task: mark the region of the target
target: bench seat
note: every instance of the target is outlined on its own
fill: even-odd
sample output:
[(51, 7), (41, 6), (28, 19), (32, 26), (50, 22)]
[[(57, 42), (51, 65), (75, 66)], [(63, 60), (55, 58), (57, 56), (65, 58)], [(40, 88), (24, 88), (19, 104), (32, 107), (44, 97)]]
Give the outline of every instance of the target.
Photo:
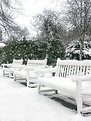
[(36, 78), (37, 78), (37, 74), (33, 71), (29, 70), (31, 71), (24, 70), (24, 69), (20, 71), (18, 70), (14, 71), (14, 72), (16, 76), (17, 79), (17, 77), (22, 78), (26, 78), (27, 80), (27, 77)]
[[(77, 90), (77, 86), (76, 82), (72, 81), (72, 79), (70, 78), (56, 77), (44, 77), (46, 78), (42, 77), (39, 77), (38, 80), (37, 84), (38, 82), (38, 84), (53, 88), (53, 89), (58, 90), (64, 95), (66, 95), (74, 98), (78, 95), (76, 95)], [(82, 94), (91, 94), (91, 82), (86, 82), (86, 81), (82, 83), (82, 89), (81, 90)]]

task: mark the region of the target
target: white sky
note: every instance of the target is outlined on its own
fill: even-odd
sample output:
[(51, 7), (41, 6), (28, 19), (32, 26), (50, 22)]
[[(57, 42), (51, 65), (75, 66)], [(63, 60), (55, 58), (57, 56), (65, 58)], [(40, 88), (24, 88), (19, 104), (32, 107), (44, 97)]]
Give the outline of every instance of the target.
[(30, 29), (31, 29), (31, 25), (33, 18), (31, 18), (39, 13), (43, 13), (42, 12), (45, 8), (48, 9), (59, 10), (59, 5), (60, 7), (60, 8), (62, 11), (65, 7), (65, 1), (67, 0), (60, 0), (60, 6), (57, 1), (59, 0), (21, 0), (23, 9), (22, 12), (22, 14), (17, 15), (16, 19), (15, 19), (17, 23), (24, 27), (25, 26), (26, 26)]

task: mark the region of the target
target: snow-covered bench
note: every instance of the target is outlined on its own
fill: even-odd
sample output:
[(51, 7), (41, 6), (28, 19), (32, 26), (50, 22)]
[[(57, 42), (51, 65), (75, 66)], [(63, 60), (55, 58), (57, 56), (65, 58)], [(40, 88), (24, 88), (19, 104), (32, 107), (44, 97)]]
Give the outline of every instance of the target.
[(47, 67), (47, 59), (41, 60), (29, 60), (28, 58), (27, 64), (28, 65), (26, 65), (20, 70), (15, 70), (14, 73), (14, 81), (19, 80), (21, 81), (26, 80), (27, 82), (27, 86), (31, 86), (32, 84), (30, 83), (35, 83), (37, 80), (37, 72), (36, 74), (35, 70), (39, 69), (43, 68), (42, 69)]
[(3, 70), (3, 75), (8, 75), (9, 77), (13, 76), (14, 71), (17, 69), (19, 69), (19, 65), (20, 67), (23, 63), (23, 59), (19, 59), (19, 60), (14, 59), (13, 62), (13, 63), (6, 64), (2, 64)]
[[(53, 89), (57, 92), (58, 91), (63, 95), (74, 98), (76, 100), (77, 106), (77, 111), (78, 113), (83, 112), (91, 111), (91, 107), (83, 107), (83, 102), (84, 100), (88, 100), (87, 97), (91, 98), (90, 95), (91, 97), (91, 61), (87, 60), (82, 61), (72, 60), (62, 60), (58, 59), (57, 62), (57, 64), (55, 68), (51, 69), (40, 70), (38, 73), (39, 73), (38, 79), (37, 84), (38, 82), (38, 92), (40, 93), (42, 92), (42, 88), (44, 88), (41, 86), (49, 87)], [(48, 77), (44, 76), (40, 76), (40, 73), (54, 73), (56, 74)]]

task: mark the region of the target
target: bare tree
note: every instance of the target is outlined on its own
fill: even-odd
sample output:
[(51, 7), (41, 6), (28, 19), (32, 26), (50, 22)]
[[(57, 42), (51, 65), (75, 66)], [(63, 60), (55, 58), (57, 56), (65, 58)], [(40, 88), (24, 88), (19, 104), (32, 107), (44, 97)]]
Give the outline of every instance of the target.
[(70, 22), (70, 25), (71, 23), (73, 29), (74, 29), (77, 36), (77, 40), (78, 38), (81, 44), (80, 45), (80, 59), (82, 59), (82, 54), (84, 43), (85, 37), (90, 35), (91, 33), (90, 34), (91, 30), (90, 32), (91, 26), (91, 0), (67, 0), (69, 7), (68, 12), (67, 16), (68, 14), (68, 18)]
[(62, 25), (61, 16), (60, 18), (60, 13), (52, 10), (49, 10), (45, 9), (42, 13), (37, 15), (37, 16), (34, 17), (34, 21), (33, 25), (35, 29), (37, 32), (37, 36), (41, 38), (38, 40), (46, 41), (46, 42), (56, 38), (57, 39), (59, 39), (63, 41), (63, 44), (64, 43), (65, 43), (64, 41), (67, 39), (65, 39), (66, 35), (66, 30), (64, 25)]
[[(18, 3), (16, 4), (20, 3), (16, 0), (0, 0), (0, 28), (4, 30), (9, 34), (9, 31), (18, 31), (16, 30), (20, 31), (19, 27), (17, 26), (12, 17), (15, 11), (17, 10), (18, 11), (14, 6), (14, 3)], [(15, 29), (18, 28), (17, 30)]]
[[(17, 29), (18, 33), (15, 32), (15, 33), (10, 34), (9, 38), (8, 39), (12, 41), (13, 40), (19, 40), (19, 41), (23, 39), (25, 37), (27, 39), (29, 39), (29, 32), (27, 28), (28, 27), (23, 28), (23, 29), (18, 26), (19, 27), (14, 27), (16, 31)], [(20, 30), (20, 31), (19, 32), (19, 30)]]

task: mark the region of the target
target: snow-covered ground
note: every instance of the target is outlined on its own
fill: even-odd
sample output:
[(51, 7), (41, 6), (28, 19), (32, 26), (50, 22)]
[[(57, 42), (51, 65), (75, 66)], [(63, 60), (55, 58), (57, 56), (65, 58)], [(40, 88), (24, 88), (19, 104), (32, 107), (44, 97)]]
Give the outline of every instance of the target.
[(51, 99), (46, 96), (40, 95), (38, 93), (37, 88), (27, 88), (27, 87), (23, 85), (18, 82), (14, 82), (13, 79), (11, 79), (2, 75), (2, 70), (0, 67), (0, 121), (91, 121), (91, 116), (84, 117), (80, 115), (76, 114), (76, 112), (69, 109), (57, 102)]

